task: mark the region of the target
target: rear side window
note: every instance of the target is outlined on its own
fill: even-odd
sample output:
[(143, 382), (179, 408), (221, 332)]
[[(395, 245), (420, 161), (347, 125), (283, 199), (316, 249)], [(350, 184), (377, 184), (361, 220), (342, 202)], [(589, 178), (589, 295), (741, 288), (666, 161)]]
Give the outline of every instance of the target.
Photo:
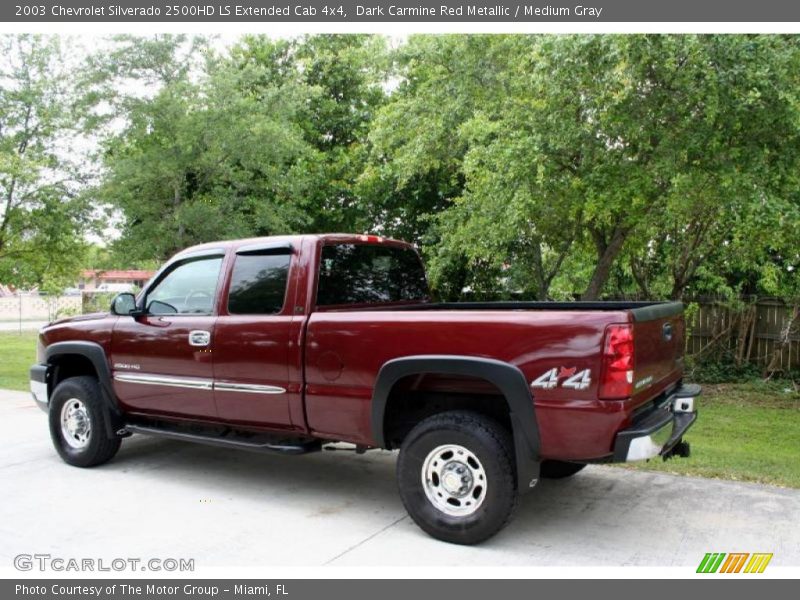
[(412, 249), (366, 244), (341, 244), (322, 247), (317, 300), (318, 306), (350, 304), (381, 303), (403, 301), (423, 301), (428, 299), (428, 291), (424, 271), (418, 256)]
[(272, 314), (279, 313), (283, 306), (287, 283), (290, 258), (290, 254), (244, 254), (236, 256), (232, 274), (228, 302), (228, 313), (233, 314)]

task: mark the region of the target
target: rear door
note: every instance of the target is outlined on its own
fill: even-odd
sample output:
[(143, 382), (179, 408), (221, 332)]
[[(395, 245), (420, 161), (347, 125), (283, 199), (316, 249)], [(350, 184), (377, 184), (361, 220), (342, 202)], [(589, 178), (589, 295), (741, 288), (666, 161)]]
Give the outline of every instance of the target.
[(683, 305), (679, 302), (673, 302), (653, 305), (633, 310), (635, 341), (633, 395), (651, 397), (678, 379), (682, 374), (685, 329), (683, 315)]
[(114, 327), (111, 350), (114, 388), (119, 400), (130, 410), (136, 412), (217, 418), (212, 386), (212, 356), (211, 349), (216, 321), (215, 304), (222, 271), (223, 254), (221, 250), (192, 256), (176, 261), (159, 274), (148, 290), (142, 305), (147, 307), (147, 314), (139, 317), (121, 316)]
[(215, 330), (214, 361), (215, 396), (220, 418), (240, 424), (279, 428), (291, 428), (290, 405), (300, 399), (301, 389), (300, 380), (290, 381), (289, 361), (299, 361), (299, 340), (295, 339), (296, 329), (292, 325), (294, 304), (288, 297), (290, 263), (293, 255), (291, 244), (267, 244), (240, 248), (234, 255), (226, 302), (221, 307)]

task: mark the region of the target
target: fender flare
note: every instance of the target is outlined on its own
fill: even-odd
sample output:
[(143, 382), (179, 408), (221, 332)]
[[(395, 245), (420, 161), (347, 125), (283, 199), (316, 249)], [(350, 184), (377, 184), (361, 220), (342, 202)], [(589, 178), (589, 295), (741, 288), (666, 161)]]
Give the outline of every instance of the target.
[[(79, 355), (88, 359), (92, 364), (97, 375), (103, 399), (107, 425), (106, 430), (109, 437), (116, 437), (116, 431), (123, 426), (123, 417), (114, 392), (110, 370), (104, 349), (98, 343), (83, 341), (55, 342), (45, 348), (45, 361), (51, 368), (56, 358), (67, 355)], [(48, 390), (48, 398), (52, 391)]]
[(500, 391), (508, 404), (514, 442), (517, 469), (518, 489), (523, 491), (535, 486), (539, 477), (539, 463), (540, 439), (533, 398), (526, 379), (519, 368), (509, 363), (488, 358), (452, 355), (418, 355), (394, 359), (385, 363), (378, 373), (373, 390), (371, 423), (372, 437), (380, 448), (387, 448), (384, 427), (386, 407), (391, 390), (398, 381), (407, 376), (428, 373), (463, 375), (485, 379), (495, 385)]

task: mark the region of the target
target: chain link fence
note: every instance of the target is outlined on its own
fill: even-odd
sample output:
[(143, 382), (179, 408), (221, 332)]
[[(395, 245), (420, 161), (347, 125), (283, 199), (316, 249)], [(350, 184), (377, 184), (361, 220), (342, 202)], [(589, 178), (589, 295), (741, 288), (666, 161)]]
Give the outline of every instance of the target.
[(22, 293), (0, 297), (0, 331), (20, 331), (36, 329), (49, 322), (66, 317), (95, 312), (106, 312), (116, 292), (82, 292), (82, 294), (53, 296)]

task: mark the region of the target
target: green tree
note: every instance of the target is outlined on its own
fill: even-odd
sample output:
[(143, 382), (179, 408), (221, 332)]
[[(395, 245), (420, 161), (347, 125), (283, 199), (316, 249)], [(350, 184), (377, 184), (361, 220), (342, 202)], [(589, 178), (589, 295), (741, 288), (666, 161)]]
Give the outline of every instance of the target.
[(414, 38), (409, 42), (397, 96), (382, 112), (371, 135), (380, 154), (377, 169), (400, 191), (424, 177), (437, 170), (444, 203), (429, 198), (420, 211), (438, 248), (430, 253), (435, 283), (457, 293), (461, 285), (541, 296), (580, 290), (583, 299), (597, 299), (604, 293), (682, 296), (687, 290), (705, 289), (733, 277), (744, 269), (765, 283), (789, 274), (796, 258), (798, 114), (797, 106), (798, 41), (791, 36), (645, 36), (487, 36)]
[(410, 240), (422, 246), (434, 285), (444, 298), (457, 298), (466, 290), (474, 297), (598, 298), (607, 296), (672, 297), (710, 293), (797, 294), (800, 267), (798, 181), (798, 80), (800, 51), (793, 36), (597, 36), (414, 36), (391, 53), (380, 37), (324, 35), (285, 40), (249, 36), (223, 54), (212, 53), (206, 40), (181, 36), (122, 37), (86, 71), (87, 124), (105, 127), (103, 150), (105, 177), (94, 198), (123, 211), (123, 236), (116, 249), (129, 258), (159, 259), (188, 244), (224, 237), (325, 230), (373, 231)]
[(794, 37), (774, 36), (689, 36), (674, 51), (683, 74), (672, 77), (668, 91), (685, 103), (672, 109), (674, 127), (661, 133), (676, 148), (662, 158), (670, 174), (669, 185), (649, 220), (637, 228), (636, 238), (627, 251), (630, 272), (644, 296), (658, 295), (678, 298), (686, 294), (769, 294), (790, 295), (797, 292), (794, 270), (798, 267), (800, 212), (797, 170), (800, 158), (800, 137), (797, 88), (800, 63), (800, 45)]
[(375, 113), (387, 98), (384, 89), (388, 59), (385, 39), (379, 36), (357, 35), (315, 35), (289, 40), (274, 40), (264, 36), (249, 36), (231, 50), (233, 62), (241, 68), (255, 66), (264, 76), (254, 81), (254, 92), (292, 85), (300, 91), (294, 121), (302, 129), (304, 141), (315, 150), (314, 159), (303, 163), (309, 183), (296, 201), (302, 205), (309, 219), (304, 229), (311, 231), (364, 231), (372, 225), (368, 219), (371, 198), (365, 199), (356, 184), (364, 168), (368, 153), (367, 135)]
[[(466, 285), (481, 293), (494, 289), (503, 260), (487, 260), (486, 255), (470, 254), (475, 234), (465, 230), (452, 236), (446, 235), (467, 217), (456, 210), (439, 223), (436, 216), (443, 215), (464, 192), (465, 178), (464, 159), (469, 147), (470, 135), (461, 130), (470, 119), (498, 103), (506, 91), (510, 37), (449, 35), (445, 36), (413, 36), (394, 53), (394, 65), (389, 78), (395, 85), (390, 100), (378, 113), (369, 135), (372, 146), (370, 160), (359, 182), (359, 189), (364, 197), (369, 198), (370, 216), (373, 226), (389, 234), (422, 244), (428, 259), (433, 283), (443, 298), (457, 298)], [(479, 239), (497, 247), (503, 243), (492, 238), (492, 233), (482, 232)]]
[[(122, 38), (117, 53), (132, 57), (124, 70), (105, 70), (116, 93), (111, 99), (125, 121), (121, 132), (111, 134), (104, 144), (105, 177), (97, 197), (121, 209), (124, 216), (123, 237), (116, 246), (132, 257), (161, 259), (188, 245), (214, 239), (283, 233), (303, 227), (308, 217), (293, 199), (301, 195), (308, 180), (303, 164), (314, 160), (315, 150), (304, 143), (302, 131), (295, 119), (299, 91), (295, 85), (254, 89), (254, 83), (264, 78), (265, 68), (252, 64), (234, 69), (229, 60), (205, 51), (206, 61), (197, 69), (186, 63), (197, 58), (197, 52), (181, 52), (186, 44), (203, 47), (182, 37), (168, 36), (154, 39)], [(119, 82), (124, 79), (147, 82), (149, 94), (130, 95)]]
[(86, 245), (84, 234), (95, 225), (91, 208), (81, 193), (87, 179), (86, 169), (80, 164), (81, 142), (75, 138), (74, 121), (75, 92), (71, 85), (73, 74), (57, 38), (27, 35), (0, 35), (0, 201), (0, 282), (17, 286), (38, 286), (49, 291), (55, 291), (71, 283), (80, 268)]

